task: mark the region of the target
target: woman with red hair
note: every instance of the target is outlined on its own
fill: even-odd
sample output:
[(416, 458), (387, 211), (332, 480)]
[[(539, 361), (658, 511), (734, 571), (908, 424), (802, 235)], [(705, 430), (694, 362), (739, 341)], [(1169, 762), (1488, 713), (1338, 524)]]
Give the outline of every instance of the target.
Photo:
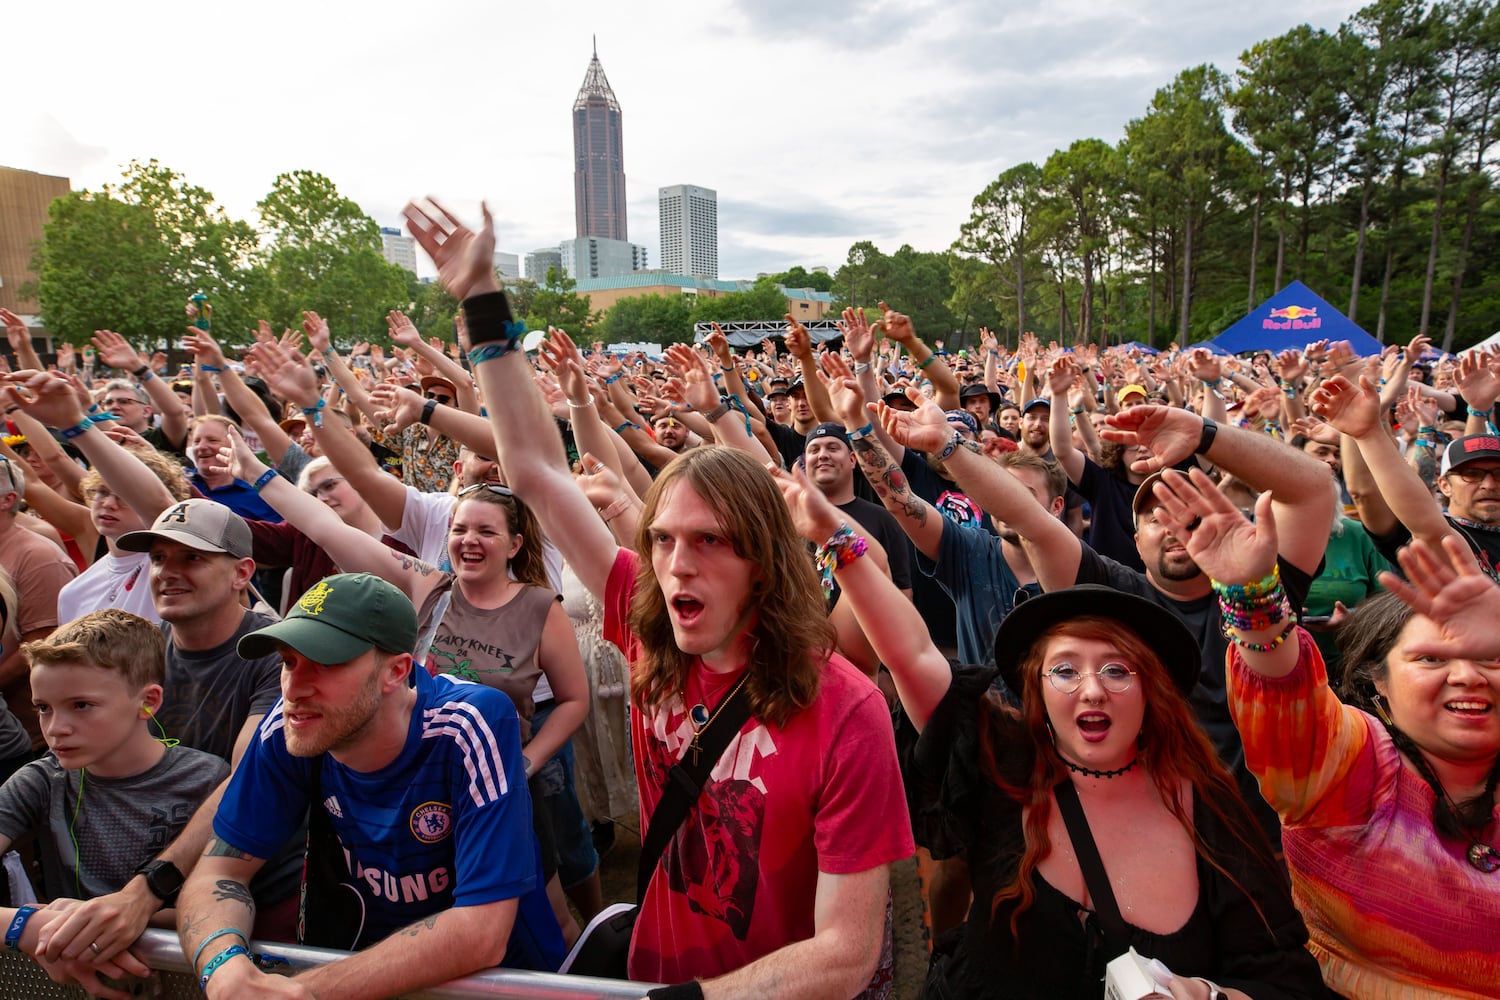
[[(903, 761), (917, 840), (940, 858), (966, 851), (975, 896), (967, 921), (939, 943), (926, 997), (1103, 997), (1106, 963), (1131, 949), (1168, 967), (1159, 989), (1176, 999), (1324, 997), (1318, 966), (1304, 947), (1308, 932), (1292, 904), (1284, 874), (1184, 699), (1200, 674), (1198, 643), (1176, 616), (1148, 601), (1103, 587), (1081, 586), (1037, 596), (1015, 607), (996, 634), (996, 668), (951, 668), (931, 643), (918, 615), (871, 559), (839, 558), (834, 573), (881, 660), (891, 671), (904, 708), (921, 735)], [(800, 533), (818, 543), (842, 530), (841, 514), (799, 477), (779, 476)], [(990, 689), (998, 673), (1021, 698), (1020, 708), (1003, 704)]]

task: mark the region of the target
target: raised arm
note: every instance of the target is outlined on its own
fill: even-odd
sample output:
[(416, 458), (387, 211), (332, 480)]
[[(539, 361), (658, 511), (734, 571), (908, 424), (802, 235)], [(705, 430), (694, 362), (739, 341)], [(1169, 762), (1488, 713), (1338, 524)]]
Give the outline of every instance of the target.
[(484, 225), (478, 233), (470, 230), (439, 205), (409, 203), (404, 212), (412, 234), (436, 263), (442, 283), (462, 302), (473, 349), (469, 356), (485, 397), (496, 444), (512, 489), (534, 510), (544, 529), (588, 590), (602, 600), (619, 549), (570, 474), (555, 423), (532, 380), (530, 367), (519, 345), (523, 327), (512, 319), (509, 303), (493, 272), (494, 223), (486, 205), (483, 209)]
[[(936, 649), (919, 611), (894, 584), (888, 572), (870, 558), (856, 558), (835, 568), (835, 575), (841, 590), (840, 605), (848, 601), (861, 630), (881, 663), (890, 669), (903, 707), (920, 732), (951, 684), (952, 673), (945, 657)], [(822, 546), (845, 525), (859, 535), (858, 525), (848, 525), (844, 516), (819, 490), (809, 484), (802, 468), (789, 473), (773, 471), (799, 533), (812, 544)]]
[(935, 401), (944, 410), (960, 408), (960, 387), (957, 379), (942, 357), (936, 354), (918, 337), (909, 317), (893, 310), (882, 300), (878, 305), (882, 312), (881, 327), (887, 337), (904, 347), (919, 371), (933, 383)]
[[(337, 352), (332, 343), (329, 325), (317, 312), (305, 311), (303, 315), (303, 330), (309, 344), (321, 354), (330, 374), (356, 408), (374, 423), (377, 419), (370, 401), (370, 394), (358, 377)], [(259, 346), (284, 346), (276, 342), (263, 340)]]
[(237, 373), (230, 367), (220, 346), (207, 332), (189, 326), (185, 344), (186, 348), (200, 365), (205, 364), (216, 367), (219, 372), (219, 384), (227, 403), (241, 419), (242, 424), (254, 431), (274, 464), (280, 464), (292, 442), (290, 437), (267, 408), (261, 398), (246, 385)]
[(820, 423), (837, 419), (832, 407), (817, 377), (818, 364), (809, 333), (803, 325), (789, 313), (784, 317), (788, 325), (784, 338), (789, 352), (796, 358), (801, 371), (806, 399), (816, 418)]
[(388, 329), (392, 342), (409, 348), (431, 365), (436, 373), (454, 384), (456, 393), (455, 404), (461, 411), (478, 416), (480, 409), (473, 381), (469, 373), (433, 344), (423, 340), (412, 321), (402, 312), (393, 309), (387, 316)]
[(0, 322), (3, 322), (10, 346), (16, 357), (18, 370), (46, 370), (32, 344), (30, 332), (21, 317), (7, 309), (0, 308)]
[(1153, 452), (1153, 457), (1134, 462), (1135, 471), (1147, 473), (1170, 467), (1197, 453), (1247, 483), (1253, 490), (1272, 493), (1277, 521), (1283, 528), (1279, 536), (1280, 554), (1296, 567), (1310, 573), (1315, 571), (1323, 556), (1333, 522), (1336, 497), (1328, 467), (1316, 459), (1267, 435), (1221, 424), (1206, 434), (1204, 418), (1185, 411), (1156, 406), (1136, 406), (1108, 418), (1102, 437), (1126, 444), (1143, 444)]
[(1086, 467), (1086, 457), (1074, 447), (1070, 419), (1069, 392), (1078, 378), (1078, 365), (1069, 355), (1062, 355), (1054, 361), (1047, 371), (1046, 377), (1052, 401), (1049, 411), (1049, 437), (1055, 458), (1062, 467), (1070, 482), (1076, 484), (1080, 482)]
[(713, 435), (719, 444), (746, 452), (759, 463), (774, 460), (747, 430), (745, 416), (732, 408), (727, 401), (721, 400), (714, 384), (708, 362), (696, 349), (679, 344), (667, 346), (667, 356), (682, 370), (687, 401), (700, 413), (711, 426)]
[(1425, 541), (1434, 548), (1441, 546), (1442, 540), (1454, 532), (1419, 476), (1405, 461), (1380, 419), (1380, 403), (1368, 376), (1361, 376), (1358, 385), (1341, 375), (1329, 379), (1312, 394), (1312, 409), (1355, 442), (1376, 489), (1394, 517), (1417, 539)]
[(151, 366), (150, 358), (137, 352), (121, 334), (106, 330), (95, 331), (92, 343), (100, 358), (106, 365), (126, 372), (136, 379), (148, 396), (152, 405), (161, 416), (161, 430), (167, 441), (176, 449), (184, 446), (188, 428), (187, 417), (175, 393), (164, 379), (158, 377)]

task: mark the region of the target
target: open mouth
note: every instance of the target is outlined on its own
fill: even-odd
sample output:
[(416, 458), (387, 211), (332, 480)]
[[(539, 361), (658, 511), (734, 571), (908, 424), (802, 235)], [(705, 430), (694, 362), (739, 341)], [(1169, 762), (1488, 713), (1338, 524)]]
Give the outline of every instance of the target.
[(484, 561), (484, 555), (479, 552), (468, 551), (460, 553), (459, 560), (461, 564), (468, 565), (476, 565)]
[(1112, 723), (1109, 717), (1101, 713), (1092, 713), (1079, 716), (1075, 721), (1082, 737), (1089, 742), (1098, 742), (1103, 740), (1107, 735)]
[(1481, 719), (1487, 717), (1493, 710), (1494, 706), (1488, 702), (1472, 700), (1460, 700), (1446, 703), (1443, 708), (1449, 713), (1465, 719)]
[(703, 603), (693, 598), (685, 596), (680, 596), (672, 600), (671, 606), (673, 613), (679, 624), (685, 627), (691, 627), (699, 621), (704, 611)]
[(300, 712), (283, 712), (284, 718), (287, 725), (295, 730), (305, 728), (321, 720), (321, 714), (317, 713), (298, 711)]

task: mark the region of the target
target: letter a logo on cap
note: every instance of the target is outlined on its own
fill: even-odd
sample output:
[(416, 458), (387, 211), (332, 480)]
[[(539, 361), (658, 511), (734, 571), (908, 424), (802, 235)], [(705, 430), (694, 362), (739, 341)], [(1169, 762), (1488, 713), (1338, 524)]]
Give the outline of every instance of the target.
[(184, 524), (188, 523), (187, 513), (188, 507), (188, 502), (183, 502), (178, 505), (161, 517), (161, 523), (174, 521), (178, 523)]
[(325, 600), (334, 591), (326, 582), (320, 581), (317, 585), (306, 593), (298, 602), (298, 607), (308, 615), (317, 615), (321, 613)]

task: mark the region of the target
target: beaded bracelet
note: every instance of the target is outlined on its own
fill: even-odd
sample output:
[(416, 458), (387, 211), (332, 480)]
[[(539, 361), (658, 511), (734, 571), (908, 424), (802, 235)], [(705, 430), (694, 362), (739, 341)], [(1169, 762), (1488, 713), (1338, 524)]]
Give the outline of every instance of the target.
[(249, 949), (243, 945), (236, 944), (228, 947), (214, 956), (204, 967), (200, 977), (200, 989), (205, 990), (212, 975), (223, 965), (235, 957), (242, 955), (250, 956)]
[(1297, 621), (1295, 615), (1287, 623), (1283, 631), (1267, 643), (1256, 643), (1245, 640), (1236, 635), (1229, 635), (1230, 640), (1243, 649), (1255, 652), (1269, 652), (1280, 646), (1290, 636), (1297, 626)]
[(844, 522), (816, 552), (816, 562), (820, 573), (822, 589), (826, 595), (831, 594), (833, 587), (834, 570), (846, 567), (868, 552), (868, 544), (864, 538), (854, 534), (848, 524)]
[(1264, 597), (1280, 586), (1279, 566), (1273, 566), (1272, 572), (1262, 579), (1241, 584), (1228, 584), (1218, 581), (1210, 581), (1214, 591), (1233, 600), (1242, 600), (1246, 598)]
[(606, 385), (613, 383), (624, 377), (625, 373), (623, 370), (613, 375), (606, 377), (604, 381)]

